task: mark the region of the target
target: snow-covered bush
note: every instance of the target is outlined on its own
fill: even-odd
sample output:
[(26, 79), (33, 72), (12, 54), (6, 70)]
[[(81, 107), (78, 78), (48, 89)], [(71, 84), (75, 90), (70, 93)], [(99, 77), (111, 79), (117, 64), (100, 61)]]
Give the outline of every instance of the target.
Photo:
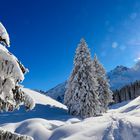
[(11, 133), (11, 132), (0, 129), (0, 140), (33, 140), (33, 138), (28, 136), (16, 134), (17, 133)]
[(84, 39), (81, 39), (80, 43), (77, 48), (75, 57), (74, 62), (74, 68), (71, 75), (67, 85), (67, 89), (65, 93), (64, 100), (65, 105), (67, 105), (69, 113), (73, 115), (80, 116), (84, 118), (94, 116), (99, 115), (100, 109), (100, 105), (98, 97), (97, 88), (98, 86), (96, 78), (94, 77), (92, 72), (93, 72), (92, 62), (90, 54), (90, 52)]
[(112, 98), (113, 93), (110, 89), (110, 86), (108, 80), (106, 76), (106, 72), (104, 68), (100, 62), (99, 61), (95, 53), (94, 59), (92, 64), (93, 66), (93, 74), (96, 78), (98, 83), (98, 88), (99, 100), (101, 104), (101, 113), (106, 112), (108, 108), (109, 102), (110, 104), (113, 100), (112, 101), (113, 96)]

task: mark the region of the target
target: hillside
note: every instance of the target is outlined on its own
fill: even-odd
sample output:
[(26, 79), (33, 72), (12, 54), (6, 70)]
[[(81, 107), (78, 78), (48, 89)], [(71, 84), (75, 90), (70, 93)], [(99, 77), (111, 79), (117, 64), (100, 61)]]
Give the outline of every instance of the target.
[(67, 82), (63, 82), (65, 83), (62, 83), (51, 89), (45, 93), (45, 94), (58, 101), (62, 103), (63, 103), (64, 95), (66, 88), (66, 86)]
[(140, 114), (140, 97), (136, 98), (136, 99), (129, 102), (125, 102), (112, 106), (108, 112), (102, 116), (89, 118), (84, 120), (68, 115), (67, 112), (66, 107), (62, 104), (52, 99), (51, 98), (29, 89), (24, 89), (24, 91), (33, 97), (36, 103), (35, 109), (29, 112), (25, 112), (22, 108), (18, 111), (11, 113), (2, 113), (0, 116), (0, 127), (1, 127), (7, 130), (21, 134), (25, 134), (33, 137), (37, 140), (62, 140), (60, 139), (69, 140), (79, 139), (82, 140), (119, 140), (139, 140), (140, 136), (140, 118), (139, 120)]
[(140, 61), (138, 61), (133, 67), (129, 68), (128, 68), (124, 66), (118, 66), (114, 69), (107, 73), (108, 78), (110, 81), (111, 88), (114, 90), (117, 89), (119, 89), (126, 85), (132, 83), (130, 82), (135, 82), (136, 80), (140, 80)]

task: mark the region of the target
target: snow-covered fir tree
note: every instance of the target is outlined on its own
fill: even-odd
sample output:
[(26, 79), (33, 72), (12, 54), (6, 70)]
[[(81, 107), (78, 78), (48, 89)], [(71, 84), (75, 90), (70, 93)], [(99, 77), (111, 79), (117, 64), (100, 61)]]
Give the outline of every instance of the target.
[(94, 116), (99, 115), (100, 109), (100, 104), (98, 98), (97, 88), (98, 86), (96, 78), (93, 76), (92, 71), (92, 62), (90, 52), (86, 43), (84, 39), (81, 39), (80, 43), (77, 48), (76, 51), (74, 62), (74, 67), (71, 75), (67, 85), (67, 89), (65, 93), (64, 100), (65, 105), (67, 105), (69, 113), (73, 115), (80, 116), (84, 118)]
[(100, 62), (99, 61), (95, 53), (94, 59), (92, 65), (93, 63), (93, 74), (96, 78), (98, 83), (98, 88), (99, 100), (101, 104), (101, 113), (106, 112), (108, 108), (109, 102), (110, 104), (113, 100), (111, 99), (113, 98), (112, 96), (113, 94), (111, 90), (110, 91), (110, 86), (108, 80), (106, 76), (106, 72), (104, 68)]
[[(27, 70), (15, 56), (9, 52), (6, 48), (6, 46), (10, 46), (10, 41), (9, 36), (6, 30), (2, 24), (1, 22), (0, 24), (0, 112), (7, 111), (12, 111), (19, 108), (20, 105), (24, 104), (27, 110), (33, 109), (33, 108), (35, 105), (34, 100), (28, 95), (22, 91), (22, 87), (20, 84), (24, 79), (24, 75), (27, 71)], [(8, 134), (8, 132), (3, 135), (6, 137), (8, 137), (9, 132)], [(25, 140), (25, 136), (24, 138), (21, 138), (21, 140)], [(0, 131), (0, 135), (2, 132), (3, 131)], [(9, 140), (5, 138), (4, 140)], [(0, 137), (3, 137), (1, 134)]]

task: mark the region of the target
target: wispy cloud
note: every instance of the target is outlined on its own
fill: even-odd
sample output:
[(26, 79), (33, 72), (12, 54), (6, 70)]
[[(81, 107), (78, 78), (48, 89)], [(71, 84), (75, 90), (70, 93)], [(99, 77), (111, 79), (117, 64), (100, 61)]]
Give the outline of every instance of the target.
[(127, 44), (133, 46), (140, 46), (140, 39), (132, 39), (128, 41)]
[(139, 58), (135, 58), (134, 61), (136, 62), (140, 61), (140, 56)]
[(114, 49), (118, 47), (118, 43), (116, 42), (112, 42), (112, 48), (114, 48)]

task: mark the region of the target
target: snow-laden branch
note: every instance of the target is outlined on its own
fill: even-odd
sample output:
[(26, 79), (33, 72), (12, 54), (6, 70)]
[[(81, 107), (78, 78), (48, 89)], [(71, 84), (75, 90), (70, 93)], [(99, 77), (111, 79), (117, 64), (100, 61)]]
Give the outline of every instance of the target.
[(18, 59), (12, 54), (8, 51), (6, 47), (8, 44), (8, 46), (10, 45), (10, 41), (9, 36), (6, 30), (2, 24), (0, 22), (0, 111), (12, 111), (19, 107), (19, 106), (24, 104), (27, 110), (33, 109), (33, 108), (35, 105), (33, 99), (28, 95), (22, 91), (22, 87), (20, 84), (24, 79), (24, 74), (28, 71)]
[(0, 130), (0, 140), (33, 140), (33, 138), (29, 136), (16, 134), (17, 133), (12, 133), (8, 131), (1, 129)]

